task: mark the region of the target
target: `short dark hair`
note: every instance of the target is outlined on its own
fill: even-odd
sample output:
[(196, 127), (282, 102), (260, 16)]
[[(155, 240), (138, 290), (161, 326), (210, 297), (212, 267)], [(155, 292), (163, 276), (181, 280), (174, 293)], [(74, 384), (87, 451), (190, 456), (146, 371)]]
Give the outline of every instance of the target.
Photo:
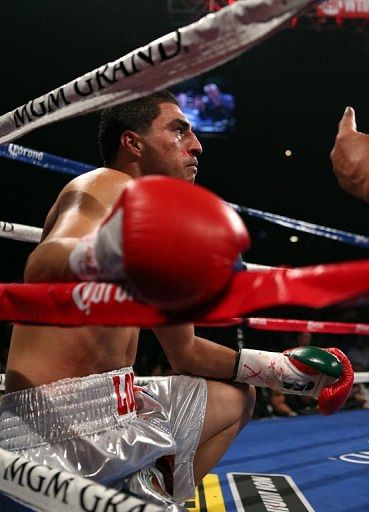
[(148, 131), (154, 119), (160, 114), (160, 103), (172, 103), (178, 106), (180, 105), (173, 94), (166, 90), (162, 90), (141, 98), (101, 110), (98, 137), (98, 142), (100, 154), (104, 165), (111, 166), (115, 160), (119, 146), (121, 133), (126, 130), (130, 130), (144, 133)]

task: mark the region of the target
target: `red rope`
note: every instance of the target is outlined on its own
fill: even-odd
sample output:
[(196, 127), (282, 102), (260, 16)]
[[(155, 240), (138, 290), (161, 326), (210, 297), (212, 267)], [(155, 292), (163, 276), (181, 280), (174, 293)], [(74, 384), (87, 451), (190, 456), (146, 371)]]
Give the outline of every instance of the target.
[(235, 319), (255, 311), (278, 306), (298, 306), (316, 308), (321, 308), (364, 297), (369, 294), (369, 260), (313, 266), (295, 269), (275, 269), (268, 271), (251, 271), (236, 273), (223, 296), (205, 308), (191, 312), (169, 313), (134, 300), (118, 285), (105, 283), (21, 284), (0, 284), (0, 320), (37, 324), (73, 326), (90, 325), (111, 325), (152, 327), (171, 323), (188, 321), (210, 325), (227, 322), (234, 323)]
[(369, 335), (369, 324), (357, 323), (326, 322), (307, 320), (279, 319), (271, 318), (248, 318), (246, 321), (247, 326), (258, 330), (281, 331), (288, 331), (305, 332), (320, 333), (343, 334), (354, 334)]

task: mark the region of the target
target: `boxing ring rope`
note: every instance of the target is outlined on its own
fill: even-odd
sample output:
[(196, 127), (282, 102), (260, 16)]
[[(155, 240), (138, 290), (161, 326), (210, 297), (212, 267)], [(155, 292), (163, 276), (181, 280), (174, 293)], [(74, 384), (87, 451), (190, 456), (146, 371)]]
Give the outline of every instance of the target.
[[(168, 324), (188, 322), (209, 326), (237, 322), (246, 314), (258, 310), (279, 306), (299, 306), (319, 308), (340, 304), (360, 299), (362, 303), (367, 303), (369, 288), (369, 260), (344, 263), (319, 265), (297, 269), (277, 269), (234, 273), (231, 281), (221, 297), (199, 310), (183, 312), (167, 312), (137, 301), (120, 286), (113, 283), (95, 282), (24, 284), (0, 284), (0, 320), (41, 325), (77, 326), (94, 325), (110, 325), (151, 327)], [(321, 323), (320, 328), (326, 332), (330, 329), (338, 330), (337, 323)], [(306, 330), (309, 324), (302, 321), (292, 321), (292, 329), (302, 328)], [(254, 319), (251, 323), (260, 326), (266, 319), (262, 321)], [(269, 319), (270, 325), (280, 327), (277, 321)], [(367, 329), (366, 324), (362, 324), (362, 329)], [(344, 324), (343, 328), (348, 330), (348, 325)], [(316, 330), (320, 327), (315, 323)], [(289, 322), (284, 321), (288, 327)]]
[(232, 206), (241, 214), (244, 213), (248, 215), (268, 221), (285, 227), (327, 238), (337, 241), (356, 246), (365, 248), (369, 248), (369, 237), (340, 230), (333, 228), (322, 226), (308, 222), (299, 220), (276, 214), (229, 203)]
[(250, 312), (279, 306), (298, 306), (318, 309), (334, 305), (356, 302), (367, 305), (369, 298), (369, 260), (358, 260), (350, 262), (327, 264), (289, 269), (279, 268), (266, 271), (260, 270), (233, 273), (232, 278), (224, 291), (218, 298), (196, 311), (171, 312), (162, 310), (136, 300), (122, 287), (114, 283), (94, 282), (20, 284), (14, 283), (0, 285), (0, 320), (42, 325), (46, 324), (71, 326), (92, 325), (110, 325), (152, 327), (167, 324), (187, 321), (212, 325), (242, 317)]
[(259, 330), (294, 332), (327, 333), (325, 334), (340, 334), (345, 335), (350, 334), (365, 335), (369, 335), (369, 324), (359, 323), (329, 322), (325, 321), (305, 320), (284, 319), (256, 317), (258, 318), (248, 318), (243, 320), (247, 327)]
[(79, 477), (74, 474), (31, 462), (23, 457), (4, 450), (0, 448), (0, 480), (1, 484), (0, 499), (1, 512), (7, 512), (36, 510), (44, 512), (61, 512), (70, 511), (77, 512), (114, 510), (116, 512), (155, 512), (164, 511), (162, 507), (144, 501), (131, 495), (104, 486), (86, 478)]
[(132, 100), (198, 75), (233, 59), (280, 29), (293, 17), (312, 4), (313, 0), (239, 0), (231, 5), (223, 8), (216, 13), (205, 16), (196, 22), (160, 37), (143, 47), (139, 48), (116, 60), (87, 73), (76, 79), (5, 114), (0, 117), (0, 143), (10, 142), (38, 127), (60, 120)]
[[(269, 222), (291, 229), (312, 234), (359, 247), (369, 248), (369, 237), (315, 224), (308, 222), (276, 214), (255, 209), (232, 203), (227, 203), (239, 213), (262, 219)], [(37, 151), (33, 149), (14, 144), (5, 144), (0, 146), (0, 157), (7, 158), (40, 167), (50, 170), (73, 176), (77, 176), (94, 169), (95, 166), (68, 159), (41, 151)], [(9, 235), (12, 222), (0, 221), (0, 237), (12, 238), (16, 239), (16, 230), (14, 230), (14, 236)], [(40, 239), (40, 232), (35, 231), (35, 239), (25, 239), (25, 241), (38, 243)], [(20, 234), (22, 229), (29, 231), (27, 226), (18, 225), (18, 231)], [(3, 228), (5, 224), (9, 225), (7, 230)], [(40, 228), (31, 228), (30, 233), (32, 229), (36, 230)]]
[(1, 157), (29, 164), (53, 171), (65, 174), (77, 176), (94, 169), (96, 167), (83, 163), (51, 154), (15, 144), (4, 144), (0, 146), (0, 155)]
[(20, 224), (4, 221), (0, 221), (0, 237), (14, 240), (35, 243), (39, 243), (42, 233), (42, 228), (35, 227), (26, 225)]
[[(135, 384), (142, 386), (146, 385), (149, 381), (153, 381), (160, 380), (167, 378), (167, 376), (139, 376), (135, 375)], [(369, 372), (355, 372), (354, 377), (354, 383), (365, 383), (369, 382)], [(5, 374), (0, 374), (0, 392), (5, 390)]]
[[(251, 317), (249, 318), (236, 318), (228, 322), (224, 322), (219, 325), (226, 326), (244, 324), (246, 327), (260, 330), (286, 332), (300, 332), (319, 333), (345, 335), (351, 334), (362, 335), (369, 335), (369, 324), (357, 323), (332, 322), (309, 320), (284, 319), (257, 317)], [(155, 380), (165, 378), (162, 376), (136, 376), (135, 381), (138, 385), (142, 385), (146, 383), (150, 380)], [(369, 382), (369, 372), (355, 372), (355, 383), (362, 383)], [(5, 391), (5, 374), (0, 374), (0, 391)], [(205, 322), (198, 325), (207, 325)]]

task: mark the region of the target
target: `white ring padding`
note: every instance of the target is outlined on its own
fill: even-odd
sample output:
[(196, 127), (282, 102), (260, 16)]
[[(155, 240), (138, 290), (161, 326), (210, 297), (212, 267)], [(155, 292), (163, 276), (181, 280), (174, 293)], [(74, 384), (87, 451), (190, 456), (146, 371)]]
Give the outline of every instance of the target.
[(363, 383), (368, 383), (369, 381), (369, 372), (355, 372), (354, 375), (354, 384)]
[(35, 243), (39, 243), (42, 233), (42, 229), (38, 227), (28, 226), (26, 225), (13, 223), (5, 221), (0, 221), (0, 237), (21, 241)]
[(116, 60), (108, 63), (76, 79), (5, 114), (0, 117), (0, 143), (12, 141), (37, 127), (84, 113), (92, 112), (105, 107), (129, 101), (185, 80), (218, 66), (234, 58), (283, 27), (289, 19), (314, 2), (314, 0), (239, 0), (230, 6), (222, 8), (215, 14), (209, 14), (196, 22), (165, 35), (143, 47), (139, 48)]
[(25, 510), (29, 509), (44, 512), (84, 512), (88, 511), (101, 512), (112, 509), (116, 512), (155, 512), (164, 511), (162, 507), (147, 503), (140, 499), (106, 487), (91, 480), (29, 461), (23, 457), (0, 449), (0, 510), (3, 512), (1, 492), (16, 502), (25, 506)]

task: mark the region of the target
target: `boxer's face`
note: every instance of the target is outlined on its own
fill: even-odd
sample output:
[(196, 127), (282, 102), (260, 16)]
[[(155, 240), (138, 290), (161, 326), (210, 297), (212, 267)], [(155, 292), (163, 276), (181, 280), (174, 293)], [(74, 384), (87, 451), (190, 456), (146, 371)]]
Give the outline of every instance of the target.
[(193, 132), (190, 124), (179, 107), (171, 103), (162, 103), (160, 106), (160, 114), (152, 123), (150, 130), (142, 137), (143, 148), (142, 153), (141, 166), (143, 174), (158, 174), (176, 177), (190, 182), (194, 181), (196, 176), (198, 163), (197, 158), (202, 152), (201, 144)]

